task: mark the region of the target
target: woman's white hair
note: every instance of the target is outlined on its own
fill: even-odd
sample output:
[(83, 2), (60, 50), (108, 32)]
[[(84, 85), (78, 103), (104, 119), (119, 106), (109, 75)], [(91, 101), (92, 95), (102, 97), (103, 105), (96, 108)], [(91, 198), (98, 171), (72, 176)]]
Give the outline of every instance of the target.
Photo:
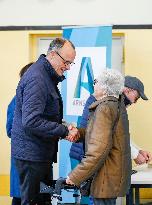
[(121, 93), (122, 94), (124, 87), (124, 78), (122, 74), (118, 71), (114, 69), (105, 68), (107, 69), (103, 69), (100, 75), (99, 77), (98, 75), (97, 81), (99, 86), (102, 90), (107, 96), (114, 96), (118, 97)]

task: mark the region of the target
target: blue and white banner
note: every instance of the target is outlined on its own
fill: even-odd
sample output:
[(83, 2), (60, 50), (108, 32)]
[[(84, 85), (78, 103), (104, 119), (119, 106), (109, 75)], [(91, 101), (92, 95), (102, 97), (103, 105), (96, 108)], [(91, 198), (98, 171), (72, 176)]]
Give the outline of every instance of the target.
[[(94, 90), (93, 87), (93, 82), (95, 78), (99, 75), (101, 70), (107, 67), (111, 68), (111, 61), (112, 39), (112, 26), (96, 26), (92, 27), (71, 27), (63, 28), (63, 37), (70, 40), (75, 45), (76, 49), (76, 54), (75, 63), (67, 73), (66, 76), (66, 80), (63, 81), (61, 88), (61, 93), (63, 98), (64, 110), (64, 119), (68, 122), (72, 122), (77, 123), (78, 117), (82, 115), (82, 112), (86, 101), (90, 94), (92, 94)], [(67, 142), (64, 140), (60, 142), (59, 167), (59, 175), (65, 178), (71, 169), (70, 165), (69, 152), (72, 143)]]

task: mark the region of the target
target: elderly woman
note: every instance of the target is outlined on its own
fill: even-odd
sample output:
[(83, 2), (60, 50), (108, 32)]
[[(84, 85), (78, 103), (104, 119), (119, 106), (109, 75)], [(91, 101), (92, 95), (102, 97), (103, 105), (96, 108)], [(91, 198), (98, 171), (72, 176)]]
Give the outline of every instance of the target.
[(129, 127), (127, 114), (124, 102), (123, 96), (121, 96), (124, 86), (124, 78), (118, 71), (111, 69), (106, 69), (102, 71), (100, 76), (96, 79), (96, 83), (94, 88), (98, 100), (90, 106), (90, 116), (88, 122), (87, 129), (80, 130), (81, 137), (85, 137), (85, 149), (86, 151), (85, 156), (81, 162), (68, 176), (66, 182), (69, 184), (74, 184), (78, 186), (84, 181), (93, 175), (93, 179), (91, 187), (91, 194), (94, 198), (94, 205), (115, 205), (117, 196), (125, 196), (129, 188), (131, 179), (131, 165), (130, 142)]

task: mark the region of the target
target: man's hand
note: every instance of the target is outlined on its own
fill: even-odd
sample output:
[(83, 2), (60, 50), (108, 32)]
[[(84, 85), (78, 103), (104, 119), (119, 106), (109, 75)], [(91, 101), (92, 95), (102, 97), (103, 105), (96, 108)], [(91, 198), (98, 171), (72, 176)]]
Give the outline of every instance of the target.
[(146, 159), (144, 158), (142, 154), (138, 153), (138, 154), (137, 158), (134, 159), (135, 163), (139, 165), (146, 163)]
[(67, 177), (66, 182), (66, 184), (74, 185), (74, 183), (69, 179), (71, 178)]
[(69, 133), (67, 137), (64, 139), (66, 139), (71, 142), (76, 142), (80, 137), (80, 136), (79, 132), (77, 128), (71, 125), (69, 125), (68, 130), (69, 128)]
[(142, 150), (140, 150), (139, 153), (145, 158), (146, 162), (147, 163), (151, 161), (152, 160), (152, 156), (150, 152)]
[(150, 162), (152, 159), (151, 153), (143, 150), (140, 150), (136, 159), (134, 159), (135, 163), (139, 165)]

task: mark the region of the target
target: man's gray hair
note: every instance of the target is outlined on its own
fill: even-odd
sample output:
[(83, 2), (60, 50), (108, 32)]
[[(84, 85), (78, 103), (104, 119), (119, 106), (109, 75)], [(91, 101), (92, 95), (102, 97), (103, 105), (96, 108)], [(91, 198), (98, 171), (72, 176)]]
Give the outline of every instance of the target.
[(68, 42), (70, 43), (73, 49), (75, 49), (75, 47), (71, 41), (63, 38), (56, 38), (53, 40), (52, 41), (49, 46), (47, 53), (48, 54), (52, 51), (57, 51), (64, 46), (65, 43)]
[(110, 96), (114, 96), (118, 97), (121, 93), (122, 94), (124, 87), (124, 78), (122, 74), (118, 71), (114, 69), (113, 69), (105, 68), (107, 69), (103, 69), (100, 75), (97, 79), (98, 84), (102, 90), (106, 95)]

